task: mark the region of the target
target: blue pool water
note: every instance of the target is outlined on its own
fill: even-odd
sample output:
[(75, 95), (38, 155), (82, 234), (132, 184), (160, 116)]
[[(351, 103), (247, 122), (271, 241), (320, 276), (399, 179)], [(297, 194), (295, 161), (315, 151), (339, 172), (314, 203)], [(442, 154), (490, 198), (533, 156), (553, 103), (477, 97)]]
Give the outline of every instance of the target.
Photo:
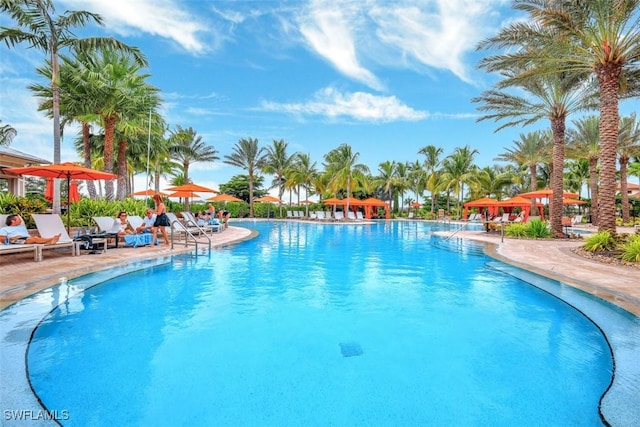
[(70, 415), (63, 425), (90, 426), (362, 425), (591, 425), (602, 425), (598, 411), (599, 399), (611, 382), (612, 368), (611, 352), (599, 329), (579, 312), (551, 295), (492, 268), (478, 246), (455, 239), (445, 241), (430, 235), (432, 224), (421, 222), (391, 222), (368, 225), (323, 225), (287, 222), (269, 223), (246, 223), (260, 233), (256, 239), (205, 256), (177, 258), (170, 264), (132, 273), (97, 285), (71, 298), (52, 311), (35, 330), (27, 352), (28, 375), (35, 393), (49, 410), (67, 410)]

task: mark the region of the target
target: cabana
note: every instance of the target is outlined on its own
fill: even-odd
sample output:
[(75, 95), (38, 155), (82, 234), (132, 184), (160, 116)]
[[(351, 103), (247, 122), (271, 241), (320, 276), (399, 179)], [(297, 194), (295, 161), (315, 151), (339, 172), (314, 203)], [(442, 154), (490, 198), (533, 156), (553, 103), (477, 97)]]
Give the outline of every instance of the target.
[(485, 197), (485, 198), (478, 199), (464, 204), (463, 220), (468, 220), (468, 212), (469, 208), (478, 208), (480, 211), (480, 208), (487, 208), (489, 215), (497, 215), (498, 211), (497, 203), (500, 203), (497, 200)]
[[(503, 208), (503, 210), (510, 213), (515, 207), (521, 208), (524, 215), (522, 218), (522, 222), (526, 222), (529, 216), (531, 208), (532, 200), (524, 197), (516, 196), (510, 199), (498, 202), (496, 205), (499, 208)], [(540, 203), (535, 203), (538, 209), (541, 214), (541, 218), (544, 219), (543, 215), (542, 204)]]

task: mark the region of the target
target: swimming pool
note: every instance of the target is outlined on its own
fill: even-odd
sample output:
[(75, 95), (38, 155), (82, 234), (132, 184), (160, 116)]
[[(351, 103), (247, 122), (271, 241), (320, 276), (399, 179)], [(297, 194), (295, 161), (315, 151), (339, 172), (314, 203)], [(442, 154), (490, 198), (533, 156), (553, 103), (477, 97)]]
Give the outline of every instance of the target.
[(249, 224), (261, 232), (257, 239), (213, 253), (212, 257), (176, 257), (172, 263), (110, 279), (79, 293), (69, 292), (36, 329), (27, 353), (30, 383), (48, 409), (69, 411), (63, 425), (372, 425), (441, 424), (528, 425), (599, 425), (598, 401), (611, 382), (612, 364), (610, 349), (597, 326), (570, 306), (496, 268), (476, 245), (456, 239), (435, 239), (430, 233), (433, 224), (421, 222), (389, 222), (370, 225), (324, 225), (282, 222)]

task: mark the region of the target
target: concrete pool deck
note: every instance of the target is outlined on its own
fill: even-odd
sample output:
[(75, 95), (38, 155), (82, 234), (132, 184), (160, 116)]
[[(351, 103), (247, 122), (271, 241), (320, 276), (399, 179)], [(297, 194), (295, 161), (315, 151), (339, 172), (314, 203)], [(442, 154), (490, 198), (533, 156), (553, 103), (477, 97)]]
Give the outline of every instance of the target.
[[(583, 241), (578, 239), (558, 240), (536, 240), (501, 238), (500, 234), (463, 230), (456, 233), (456, 237), (487, 243), (487, 254), (499, 260), (576, 287), (611, 302), (640, 317), (640, 269), (626, 266), (601, 263), (578, 256), (571, 251), (580, 246)], [(58, 284), (61, 279), (69, 279), (130, 262), (161, 257), (193, 251), (193, 246), (185, 247), (184, 243), (169, 250), (163, 246), (109, 249), (104, 253), (92, 255), (86, 253), (76, 257), (69, 256), (68, 251), (57, 252), (49, 250), (44, 252), (44, 260), (35, 263), (27, 252), (0, 256), (0, 310), (38, 291)], [(220, 233), (215, 233), (211, 238), (213, 248), (235, 243), (252, 237), (249, 229), (232, 226)], [(633, 233), (633, 228), (622, 229), (618, 232)], [(435, 234), (447, 236), (452, 232), (439, 232)]]

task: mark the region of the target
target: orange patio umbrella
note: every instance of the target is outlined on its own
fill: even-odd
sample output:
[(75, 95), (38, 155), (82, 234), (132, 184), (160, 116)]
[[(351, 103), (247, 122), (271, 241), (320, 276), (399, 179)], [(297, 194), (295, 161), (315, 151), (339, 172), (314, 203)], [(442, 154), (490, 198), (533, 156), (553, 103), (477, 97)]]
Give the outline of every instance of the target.
[[(518, 194), (520, 196), (530, 198), (552, 198), (553, 194), (553, 189), (542, 189), (534, 191), (525, 193)], [(563, 191), (563, 198), (572, 198), (576, 199), (579, 198), (579, 194), (570, 192)]]
[[(68, 188), (68, 203), (74, 203), (80, 201), (80, 196), (77, 181), (72, 180)], [(44, 198), (50, 202), (54, 201), (53, 200), (53, 178), (47, 178), (46, 186), (44, 193)]]
[[(90, 169), (71, 162), (63, 162), (65, 163), (37, 166), (32, 166), (16, 168), (7, 168), (3, 171), (19, 175), (37, 176), (46, 178), (67, 179), (67, 188), (71, 188), (71, 179), (90, 180), (106, 180), (117, 179), (117, 175), (101, 171)], [(67, 208), (67, 231), (69, 231), (70, 223), (70, 210)], [(71, 201), (71, 192), (68, 192), (68, 197), (67, 204), (69, 205)]]
[(230, 202), (241, 202), (242, 200), (234, 196), (228, 194), (222, 193), (220, 193), (215, 196), (211, 197), (205, 200), (211, 201)]
[(269, 195), (258, 198), (257, 198), (253, 201), (260, 202), (277, 203), (281, 203), (284, 202), (280, 199), (276, 197)]
[(156, 192), (152, 189), (148, 189), (146, 190), (142, 190), (129, 194), (132, 196), (146, 196), (150, 197), (155, 195), (156, 194), (161, 195), (159, 196), (164, 197), (168, 196), (168, 194), (161, 191)]
[(563, 205), (582, 205), (587, 203), (586, 201), (575, 199), (563, 199)]
[(333, 198), (330, 198), (323, 200), (322, 203), (330, 205), (334, 205), (341, 204), (341, 199)]
[(174, 192), (167, 195), (166, 197), (173, 198), (186, 198), (201, 197), (201, 196), (192, 191), (180, 190)]
[(168, 191), (189, 191), (194, 192), (215, 193), (219, 193), (219, 191), (214, 189), (191, 183), (187, 183), (189, 184), (185, 184), (178, 186), (172, 187), (165, 189)]

